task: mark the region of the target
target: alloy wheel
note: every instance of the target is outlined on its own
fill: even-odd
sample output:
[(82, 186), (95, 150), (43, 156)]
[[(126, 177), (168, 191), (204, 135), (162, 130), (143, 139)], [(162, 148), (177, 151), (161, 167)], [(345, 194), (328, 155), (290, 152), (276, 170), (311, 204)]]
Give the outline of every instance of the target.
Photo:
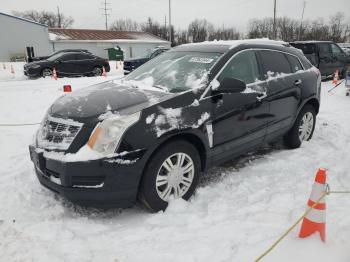
[(52, 75), (52, 70), (48, 68), (45, 68), (42, 72), (42, 76), (44, 77), (48, 77)]
[(313, 130), (314, 124), (314, 117), (312, 113), (311, 112), (307, 112), (303, 117), (300, 123), (299, 130), (299, 137), (300, 141), (308, 141), (310, 138)]
[(193, 161), (190, 156), (184, 153), (175, 153), (167, 158), (162, 164), (157, 174), (156, 181), (156, 188), (158, 196), (164, 201), (168, 201), (171, 196), (175, 198), (179, 198), (183, 197), (190, 188), (192, 184), (194, 178), (194, 174), (195, 170)]

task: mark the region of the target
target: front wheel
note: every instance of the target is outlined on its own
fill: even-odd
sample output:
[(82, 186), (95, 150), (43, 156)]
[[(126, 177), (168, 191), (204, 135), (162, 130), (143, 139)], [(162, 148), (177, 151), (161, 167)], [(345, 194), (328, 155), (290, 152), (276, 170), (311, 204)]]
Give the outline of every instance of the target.
[(153, 211), (165, 210), (170, 199), (184, 198), (182, 199), (187, 200), (193, 195), (197, 185), (200, 171), (200, 159), (197, 149), (191, 144), (184, 141), (174, 141), (160, 148), (149, 161), (142, 180), (139, 192), (139, 200), (145, 207)]
[(102, 74), (102, 69), (99, 67), (94, 67), (93, 72), (92, 70), (92, 75), (95, 76), (101, 76)]
[(44, 77), (45, 79), (45, 77), (49, 77), (52, 76), (53, 72), (52, 73), (52, 69), (48, 68), (44, 68), (46, 69), (43, 69), (41, 74), (43, 78)]
[(303, 141), (309, 141), (312, 137), (314, 130), (316, 122), (316, 113), (314, 107), (310, 105), (306, 105), (300, 112), (293, 126), (289, 132), (285, 135), (284, 139), (287, 146), (291, 148), (299, 148), (301, 145)]

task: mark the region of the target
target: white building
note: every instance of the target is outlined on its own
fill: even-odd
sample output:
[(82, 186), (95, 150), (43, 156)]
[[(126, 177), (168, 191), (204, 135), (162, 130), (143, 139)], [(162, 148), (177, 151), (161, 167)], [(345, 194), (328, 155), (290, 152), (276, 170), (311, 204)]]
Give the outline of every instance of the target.
[(34, 52), (36, 56), (46, 55), (52, 51), (52, 46), (49, 40), (48, 27), (45, 25), (28, 20), (17, 17), (0, 12), (0, 61), (10, 61), (10, 59), (15, 59), (15, 57), (24, 57), (26, 54), (26, 47), (30, 46), (34, 47)]
[(118, 46), (124, 51), (124, 59), (143, 56), (146, 54), (147, 50), (160, 46), (170, 47), (170, 42), (166, 41), (151, 34), (143, 32), (110, 31), (106, 30), (75, 29), (74, 29), (49, 28), (50, 39), (52, 44), (53, 51), (56, 51), (64, 49), (74, 49), (76, 48), (89, 50), (91, 53), (104, 58), (108, 58), (107, 48), (112, 48)]
[(170, 42), (166, 41), (151, 34), (143, 32), (112, 31), (104, 30), (71, 29), (49, 28), (45, 25), (33, 21), (10, 15), (0, 12), (0, 61), (8, 61), (13, 60), (17, 57), (26, 57), (26, 47), (34, 47), (34, 56), (46, 56), (56, 51), (64, 49), (86, 49), (96, 55), (104, 58), (108, 58), (108, 53), (106, 49), (118, 46), (123, 50), (125, 59), (136, 57), (144, 56), (148, 50), (160, 46), (170, 47)]

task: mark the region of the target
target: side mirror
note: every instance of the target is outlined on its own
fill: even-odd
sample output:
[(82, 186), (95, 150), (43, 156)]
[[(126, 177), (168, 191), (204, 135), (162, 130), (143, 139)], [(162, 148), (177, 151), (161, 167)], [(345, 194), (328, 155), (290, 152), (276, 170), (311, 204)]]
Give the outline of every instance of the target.
[(243, 92), (246, 88), (246, 84), (242, 81), (238, 79), (234, 78), (226, 77), (221, 82), (218, 88), (214, 90), (212, 90), (216, 93), (239, 93)]

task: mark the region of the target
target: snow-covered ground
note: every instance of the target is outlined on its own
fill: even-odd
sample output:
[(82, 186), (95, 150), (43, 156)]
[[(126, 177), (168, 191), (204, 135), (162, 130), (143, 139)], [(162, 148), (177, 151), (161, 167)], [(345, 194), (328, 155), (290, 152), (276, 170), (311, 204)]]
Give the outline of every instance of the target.
[[(333, 190), (350, 189), (350, 175), (348, 171), (350, 160), (350, 98), (345, 96), (344, 83), (331, 93), (326, 92), (333, 86), (326, 81), (322, 86), (322, 104), (313, 140), (303, 144), (302, 148), (295, 150), (287, 150), (279, 143), (251, 153), (206, 173), (202, 178), (196, 196), (189, 202), (179, 200), (173, 201), (164, 213), (151, 214), (138, 207), (124, 210), (111, 210), (104, 212), (72, 205), (41, 186), (36, 179), (27, 147), (37, 126), (0, 127), (0, 261), (109, 261), (114, 262), (153, 261), (209, 261), (253, 261), (267, 248), (304, 212), (316, 171), (320, 166), (328, 169), (328, 182)], [(28, 80), (21, 75), (21, 63), (15, 64), (15, 76), (3, 69), (0, 62), (0, 124), (39, 123), (47, 108), (62, 92), (62, 84), (71, 84), (74, 90), (115, 77), (121, 72), (112, 71), (107, 78), (99, 77), (63, 78), (58, 80), (46, 79)], [(327, 243), (323, 245), (317, 236), (306, 239), (297, 238), (299, 228), (295, 230), (263, 260), (276, 262), (317, 261), (350, 262), (350, 195), (332, 195), (327, 198)]]

